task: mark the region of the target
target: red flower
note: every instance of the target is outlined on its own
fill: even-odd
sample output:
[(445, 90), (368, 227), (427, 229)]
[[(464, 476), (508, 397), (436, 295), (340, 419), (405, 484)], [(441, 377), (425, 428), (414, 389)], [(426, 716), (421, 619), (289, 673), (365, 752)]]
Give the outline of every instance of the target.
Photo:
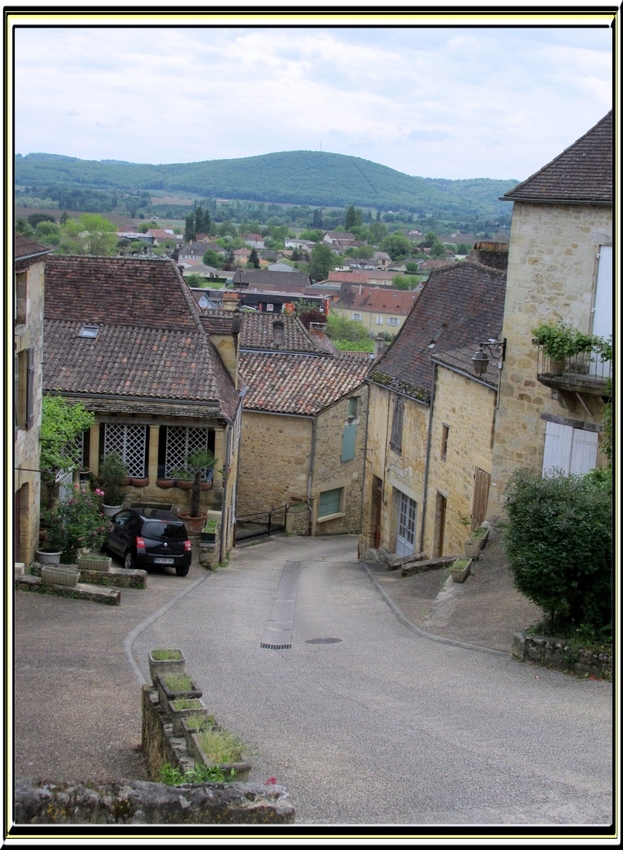
[(267, 785), (273, 785), (277, 783), (277, 779), (274, 777), (270, 777), (262, 784)]

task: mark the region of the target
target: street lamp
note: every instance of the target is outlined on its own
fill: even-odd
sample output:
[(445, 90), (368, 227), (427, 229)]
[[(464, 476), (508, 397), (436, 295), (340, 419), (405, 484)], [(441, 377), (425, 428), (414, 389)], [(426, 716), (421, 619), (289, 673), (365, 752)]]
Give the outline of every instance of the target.
[(479, 343), (478, 349), (472, 359), (475, 373), (479, 376), (485, 375), (490, 359), (489, 354), (498, 360), (498, 368), (502, 369), (502, 363), (505, 359), (506, 343), (506, 337), (501, 341), (495, 340)]

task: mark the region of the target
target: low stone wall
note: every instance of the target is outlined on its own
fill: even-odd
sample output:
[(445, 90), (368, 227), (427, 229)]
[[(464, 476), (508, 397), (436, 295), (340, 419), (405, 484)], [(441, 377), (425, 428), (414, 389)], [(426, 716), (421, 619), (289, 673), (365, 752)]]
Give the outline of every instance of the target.
[(15, 823), (20, 824), (242, 824), (250, 823), (269, 824), (286, 824), (294, 822), (294, 807), (288, 802), (286, 790), (277, 785), (265, 786), (258, 783), (207, 783), (192, 785), (172, 786), (136, 780), (123, 780), (106, 784), (70, 782), (44, 783), (31, 780), (17, 780), (15, 787)]
[(527, 661), (566, 672), (571, 672), (581, 675), (593, 675), (598, 678), (612, 680), (612, 650), (607, 647), (577, 646), (567, 643), (562, 639), (553, 637), (530, 635), (520, 632), (514, 635), (511, 652), (514, 657), (522, 661)]
[(189, 757), (186, 751), (185, 738), (174, 738), (172, 724), (167, 717), (159, 702), (157, 690), (152, 686), (145, 684), (142, 688), (142, 738), (141, 742), (143, 755), (145, 759), (150, 777), (155, 781), (159, 778), (162, 767), (167, 764), (186, 772), (194, 767), (194, 760)]
[[(147, 585), (147, 571), (140, 569), (126, 569), (114, 566), (107, 572), (101, 571), (89, 570), (76, 566), (80, 571), (80, 582), (82, 583), (107, 587), (121, 587), (141, 589), (146, 589)], [(30, 575), (40, 576), (41, 563), (34, 563), (30, 569)]]
[(403, 578), (429, 571), (448, 567), (457, 559), (457, 555), (443, 556), (438, 558), (419, 561), (405, 564), (401, 569), (401, 577)]
[(60, 596), (111, 605), (119, 605), (121, 601), (121, 592), (118, 588), (95, 586), (97, 585), (79, 583), (73, 587), (42, 583), (40, 576), (30, 575), (15, 575), (15, 588), (18, 590), (35, 592)]

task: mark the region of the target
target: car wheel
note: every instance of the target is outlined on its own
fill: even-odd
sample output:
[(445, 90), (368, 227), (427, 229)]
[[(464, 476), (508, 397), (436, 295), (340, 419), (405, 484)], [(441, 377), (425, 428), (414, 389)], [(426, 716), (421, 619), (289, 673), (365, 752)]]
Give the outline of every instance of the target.
[(128, 549), (125, 554), (124, 565), (125, 569), (133, 569), (134, 567), (132, 552)]
[(182, 566), (176, 567), (176, 573), (178, 576), (182, 576), (182, 577), (187, 575), (189, 571), (189, 565), (185, 565), (187, 566)]

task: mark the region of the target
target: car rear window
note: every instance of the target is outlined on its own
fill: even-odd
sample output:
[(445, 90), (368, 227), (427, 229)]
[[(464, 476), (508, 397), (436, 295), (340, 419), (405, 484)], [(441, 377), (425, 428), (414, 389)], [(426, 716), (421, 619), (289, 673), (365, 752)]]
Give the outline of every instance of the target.
[(164, 521), (152, 521), (145, 521), (142, 532), (144, 536), (155, 538), (165, 538), (179, 540), (185, 540), (187, 536), (187, 532), (183, 523), (171, 523)]

